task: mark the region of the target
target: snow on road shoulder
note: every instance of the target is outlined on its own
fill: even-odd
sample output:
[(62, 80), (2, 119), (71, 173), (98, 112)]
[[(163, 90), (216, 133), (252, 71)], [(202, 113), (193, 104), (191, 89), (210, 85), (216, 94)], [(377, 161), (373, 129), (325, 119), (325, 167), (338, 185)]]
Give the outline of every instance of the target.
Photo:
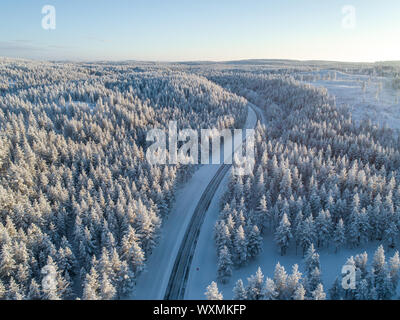
[(175, 204), (168, 218), (162, 226), (160, 243), (153, 251), (146, 264), (146, 270), (138, 277), (137, 284), (131, 299), (148, 300), (152, 299), (159, 300), (163, 299), (178, 250), (183, 239), (184, 235), (196, 206), (199, 201), (202, 194), (213, 177), (216, 173), (220, 165), (207, 165), (199, 168), (187, 184), (177, 192)]
[[(215, 194), (206, 213), (205, 219), (200, 232), (196, 248), (192, 262), (186, 287), (185, 295), (185, 299), (204, 299), (204, 293), (205, 289), (210, 283), (216, 279), (217, 267), (217, 256), (213, 238), (214, 226), (219, 214), (219, 207), (220, 199), (227, 189), (230, 177), (230, 170), (222, 181)], [(250, 107), (249, 110), (248, 116), (244, 129), (251, 129), (256, 126), (257, 118), (256, 114)]]
[[(135, 288), (129, 299), (147, 300), (151, 299), (158, 300), (162, 300), (164, 296), (177, 254), (195, 209), (204, 191), (209, 183), (215, 175), (221, 165), (205, 165), (200, 167), (189, 181), (177, 192), (174, 206), (171, 211), (167, 220), (164, 221), (161, 232), (161, 239), (146, 263), (146, 270), (139, 275)], [(244, 128), (254, 128), (256, 121), (256, 115), (250, 107)]]

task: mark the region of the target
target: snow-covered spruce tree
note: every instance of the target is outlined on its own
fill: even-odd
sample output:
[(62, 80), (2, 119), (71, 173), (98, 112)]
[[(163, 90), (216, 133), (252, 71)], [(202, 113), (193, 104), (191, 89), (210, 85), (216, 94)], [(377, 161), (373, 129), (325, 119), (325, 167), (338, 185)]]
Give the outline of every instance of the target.
[(288, 276), (287, 280), (285, 296), (285, 299), (292, 300), (298, 300), (301, 296), (303, 292), (304, 288), (302, 283), (302, 273), (299, 272), (299, 268), (297, 264), (294, 264), (292, 268), (292, 273)]
[(321, 210), (319, 214), (315, 220), (315, 227), (317, 231), (317, 239), (318, 247), (328, 245), (331, 239), (332, 231), (332, 225), (331, 216), (329, 211)]
[(319, 254), (315, 251), (313, 243), (308, 250), (304, 259), (305, 275), (304, 284), (305, 282), (305, 287), (307, 294), (311, 299), (313, 293), (321, 282), (321, 270), (319, 258)]
[(331, 300), (340, 300), (342, 299), (344, 294), (342, 284), (339, 277), (336, 277), (336, 278), (332, 286), (329, 290), (329, 296)]
[(282, 219), (278, 228), (275, 234), (275, 240), (277, 244), (280, 248), (282, 256), (286, 254), (286, 251), (289, 246), (290, 241), (293, 237), (291, 231), (291, 225), (289, 221), (286, 213), (284, 213)]
[(305, 271), (306, 275), (312, 274), (310, 273), (313, 272), (315, 268), (320, 269), (320, 264), (319, 255), (316, 251), (313, 244), (311, 244), (307, 251), (306, 256), (305, 254), (304, 261)]
[(296, 287), (296, 289), (293, 295), (293, 300), (305, 300), (306, 298), (306, 291), (303, 286), (304, 285), (300, 284)]
[(4, 299), (6, 293), (6, 289), (1, 281), (0, 282), (0, 300)]
[(231, 259), (231, 255), (228, 250), (228, 249), (225, 245), (224, 248), (220, 251), (218, 259), (218, 269), (217, 267), (218, 279), (223, 283), (227, 283), (232, 274), (232, 268), (233, 264)]
[(207, 300), (223, 300), (223, 295), (219, 292), (217, 284), (214, 282), (212, 282), (207, 288), (205, 295)]
[(335, 252), (338, 252), (341, 247), (346, 243), (345, 229), (343, 221), (343, 219), (340, 219), (337, 224), (333, 234), (333, 239), (335, 247)]
[(275, 268), (273, 280), (274, 281), (277, 294), (277, 299), (280, 300), (286, 299), (288, 294), (287, 282), (288, 278), (285, 268), (278, 263)]
[(234, 298), (232, 299), (237, 300), (247, 300), (247, 292), (245, 288), (242, 280), (240, 278), (236, 283), (234, 289), (233, 288)]
[(276, 289), (276, 286), (273, 280), (269, 278), (266, 279), (266, 280), (264, 292), (264, 300), (276, 300), (278, 293)]
[(317, 287), (312, 293), (313, 300), (324, 300), (326, 299), (326, 295), (323, 288), (323, 286), (320, 282)]
[(265, 287), (264, 276), (262, 272), (260, 267), (259, 266), (256, 273), (248, 278), (248, 284), (246, 288), (247, 296), (248, 300), (263, 300), (265, 296)]
[(234, 252), (235, 252), (234, 256), (235, 262), (237, 265), (241, 265), (247, 262), (248, 254), (247, 249), (248, 245), (248, 241), (246, 237), (244, 229), (242, 225), (240, 225), (237, 229), (235, 234), (234, 241)]
[(259, 255), (262, 251), (262, 245), (263, 239), (260, 234), (260, 232), (257, 226), (255, 224), (249, 234), (248, 241), (248, 245), (247, 249), (248, 255), (252, 258), (253, 258)]

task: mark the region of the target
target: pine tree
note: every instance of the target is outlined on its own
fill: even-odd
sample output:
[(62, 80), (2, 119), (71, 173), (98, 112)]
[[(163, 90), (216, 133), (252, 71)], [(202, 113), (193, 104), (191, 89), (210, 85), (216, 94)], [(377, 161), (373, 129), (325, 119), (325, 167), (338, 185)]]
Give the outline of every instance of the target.
[(329, 211), (326, 211), (322, 210), (319, 214), (315, 221), (315, 224), (317, 232), (317, 245), (318, 247), (325, 244), (328, 244), (330, 240), (332, 229), (332, 223)]
[(278, 292), (277, 298), (280, 300), (287, 298), (287, 282), (288, 276), (285, 270), (285, 268), (278, 263), (275, 268), (274, 274), (274, 278), (273, 278), (276, 288), (277, 294)]
[(219, 292), (217, 284), (214, 282), (212, 282), (207, 288), (206, 292), (205, 293), (206, 299), (211, 301), (214, 300), (223, 300), (223, 295)]
[(136, 274), (141, 271), (143, 270), (145, 263), (145, 255), (142, 249), (137, 241), (133, 241), (132, 245), (127, 256), (126, 257), (130, 263), (131, 266), (134, 273)]
[(301, 210), (299, 210), (297, 214), (295, 219), (293, 228), (294, 232), (294, 237), (296, 245), (296, 256), (297, 254), (297, 247), (300, 245), (302, 237), (303, 237), (303, 215)]
[(257, 208), (256, 213), (256, 217), (255, 222), (259, 227), (261, 232), (263, 232), (265, 226), (271, 227), (271, 218), (268, 211), (268, 206), (267, 199), (265, 195), (263, 195), (260, 200), (259, 205)]
[(218, 279), (223, 283), (227, 283), (232, 274), (232, 268), (233, 264), (231, 258), (231, 256), (226, 246), (224, 246), (224, 248), (220, 251), (219, 255), (218, 266)]
[(269, 278), (267, 278), (266, 281), (264, 291), (263, 297), (264, 295), (264, 300), (276, 300), (276, 299), (278, 295), (275, 284), (273, 280)]
[(83, 299), (86, 300), (99, 300), (100, 298), (100, 285), (97, 272), (92, 266), (90, 273), (86, 273), (86, 278), (84, 283), (83, 294)]
[(333, 239), (335, 246), (335, 252), (339, 252), (337, 251), (344, 245), (346, 241), (345, 230), (344, 224), (342, 219), (340, 219), (337, 224), (334, 232)]
[(12, 251), (10, 244), (6, 243), (5, 243), (2, 248), (0, 256), (0, 278), (8, 278), (14, 275), (14, 271), (16, 268), (16, 263), (13, 256)]
[(247, 260), (248, 256), (247, 247), (247, 241), (244, 230), (242, 225), (240, 225), (237, 230), (235, 236), (234, 242), (235, 250), (235, 260), (236, 264), (240, 265), (244, 264)]
[(121, 255), (122, 259), (128, 261), (128, 264), (132, 269), (135, 274), (143, 270), (145, 258), (145, 255), (139, 243), (139, 239), (134, 229), (130, 225), (127, 231), (122, 240), (121, 251)]
[(232, 299), (237, 300), (247, 300), (247, 295), (246, 290), (244, 286), (243, 282), (240, 278), (236, 283), (234, 289), (233, 288), (234, 298)]
[(309, 247), (313, 244), (316, 238), (315, 228), (313, 219), (311, 215), (310, 216), (304, 220), (304, 221), (302, 225), (302, 232), (300, 240), (300, 244), (303, 249), (303, 254), (307, 251)]
[(395, 248), (395, 243), (399, 233), (398, 226), (398, 222), (394, 219), (392, 214), (389, 214), (388, 220), (386, 226), (383, 237), (384, 241), (387, 243), (390, 248)]
[(373, 281), (376, 292), (378, 299), (383, 299), (383, 300), (387, 299), (392, 295), (393, 287), (392, 281), (390, 278), (390, 274), (387, 266), (384, 249), (381, 244), (375, 252), (372, 264), (372, 273)]
[(370, 291), (368, 283), (366, 279), (364, 279), (360, 281), (357, 289), (356, 290), (355, 299), (360, 300), (369, 300), (370, 295)]
[(314, 216), (318, 215), (318, 214), (321, 210), (322, 209), (321, 200), (317, 192), (316, 186), (313, 186), (313, 189), (310, 198), (310, 204), (312, 212)]
[(264, 296), (264, 276), (262, 272), (260, 266), (257, 270), (256, 274), (251, 276), (248, 280), (248, 284), (246, 290), (248, 299), (251, 300), (263, 300)]
[(320, 268), (319, 254), (316, 251), (313, 244), (311, 244), (307, 251), (307, 252), (304, 259), (305, 271), (307, 276), (311, 275), (315, 268), (321, 269)]
[(389, 273), (393, 283), (393, 287), (394, 291), (396, 291), (398, 284), (399, 279), (400, 263), (399, 253), (400, 252), (396, 251), (392, 258), (389, 261)]
[(106, 273), (103, 273), (101, 281), (100, 289), (100, 293), (102, 300), (112, 300), (114, 299), (116, 294), (116, 290), (109, 279)]
[(354, 248), (358, 246), (360, 243), (360, 214), (358, 211), (358, 209), (354, 209), (351, 215), (350, 219), (350, 223), (348, 224), (348, 228), (347, 232), (348, 236), (348, 241), (350, 245)]
[(253, 258), (259, 255), (262, 251), (262, 242), (263, 240), (261, 236), (260, 237), (260, 232), (257, 226), (258, 225), (254, 225), (249, 235), (248, 240), (248, 244), (247, 251), (249, 255), (250, 258)]
[(341, 300), (343, 295), (343, 289), (338, 277), (337, 276), (330, 290), (329, 289), (330, 299), (333, 300)]
[(306, 291), (301, 283), (296, 288), (292, 298), (294, 300), (305, 300), (306, 298)]
[(291, 226), (291, 225), (285, 212), (275, 234), (275, 240), (278, 246), (280, 247), (282, 256), (285, 255), (291, 239), (292, 239)]
[(315, 268), (305, 279), (305, 287), (308, 293), (312, 296), (313, 291), (315, 291), (319, 284), (323, 284), (321, 282), (321, 272), (319, 268)]
[(319, 284), (315, 290), (312, 293), (313, 300), (324, 300), (326, 299), (326, 295), (324, 291), (323, 286), (322, 284)]
[(287, 292), (286, 297), (289, 299), (293, 298), (294, 294), (295, 296), (295, 291), (297, 290), (300, 285), (300, 283), (302, 276), (298, 269), (299, 268), (297, 264), (294, 264), (292, 268), (292, 273), (288, 276), (287, 281)]
[(0, 279), (0, 300), (4, 299), (5, 295), (6, 292), (5, 287)]
[(24, 296), (19, 286), (16, 282), (13, 277), (11, 277), (9, 282), (8, 289), (6, 295), (7, 300), (23, 300), (24, 298)]
[(41, 294), (40, 287), (35, 280), (36, 279), (32, 279), (31, 283), (29, 287), (28, 298), (30, 300), (40, 300), (42, 295)]

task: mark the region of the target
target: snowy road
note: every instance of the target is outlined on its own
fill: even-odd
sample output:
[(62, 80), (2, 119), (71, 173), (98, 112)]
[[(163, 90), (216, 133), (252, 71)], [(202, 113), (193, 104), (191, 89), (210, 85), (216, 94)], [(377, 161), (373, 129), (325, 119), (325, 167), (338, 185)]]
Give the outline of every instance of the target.
[[(168, 218), (162, 228), (160, 244), (156, 247), (146, 263), (146, 270), (138, 277), (135, 291), (127, 299), (133, 299), (146, 300), (151, 299), (160, 300), (164, 299), (172, 272), (176, 263), (177, 257), (183, 243), (189, 227), (193, 221), (193, 217), (198, 204), (210, 183), (216, 176), (223, 165), (206, 165), (199, 168), (188, 183), (182, 189), (177, 192), (175, 204)], [(250, 106), (248, 116), (244, 128), (254, 128), (256, 124), (256, 114)]]
[(225, 165), (221, 165), (217, 173), (213, 178), (203, 194), (196, 208), (189, 226), (186, 232), (179, 251), (169, 280), (164, 299), (167, 300), (182, 300), (184, 296), (187, 279), (189, 273), (194, 251), (196, 247), (199, 233), (201, 229), (207, 210), (216, 191), (222, 180), (230, 168), (230, 165), (223, 164)]
[[(196, 248), (193, 255), (192, 264), (190, 269), (183, 299), (192, 299), (199, 300), (204, 299), (204, 292), (206, 288), (212, 281), (216, 281), (217, 269), (217, 256), (215, 248), (215, 244), (213, 236), (215, 224), (218, 218), (220, 206), (220, 199), (227, 189), (229, 181), (229, 175), (226, 175), (215, 193), (210, 205), (206, 213), (204, 222), (199, 235)], [(254, 105), (252, 105), (253, 110), (257, 112), (258, 118), (262, 118), (262, 123), (266, 123), (263, 112), (261, 109)]]
[[(207, 187), (200, 200), (193, 215), (192, 220), (187, 230), (183, 241), (175, 262), (171, 275), (164, 299), (167, 300), (179, 300), (184, 299), (187, 281), (191, 267), (193, 256), (195, 252), (198, 239), (207, 212), (211, 202), (221, 182), (231, 167), (231, 165), (222, 165), (210, 183)], [(248, 120), (252, 119), (250, 127), (246, 126), (246, 128), (254, 128), (258, 120), (261, 120), (261, 114), (252, 107), (249, 110)], [(256, 121), (254, 121), (254, 114), (256, 114)], [(245, 124), (249, 126), (249, 121)], [(207, 250), (211, 250), (209, 246)]]

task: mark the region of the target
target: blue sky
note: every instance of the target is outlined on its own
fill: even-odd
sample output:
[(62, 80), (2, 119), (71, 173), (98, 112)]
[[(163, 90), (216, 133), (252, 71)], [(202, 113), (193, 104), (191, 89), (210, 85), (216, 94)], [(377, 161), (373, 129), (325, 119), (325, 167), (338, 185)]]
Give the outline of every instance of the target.
[[(89, 0), (0, 0), (0, 56), (20, 57), (37, 59), (108, 60), (124, 60), (128, 59), (167, 61), (210, 60), (214, 61), (258, 58), (309, 59), (356, 61), (400, 60), (400, 0), (273, 0)], [(56, 6), (56, 30), (45, 30), (41, 28), (42, 7), (47, 4)], [(342, 28), (342, 7), (346, 5), (352, 5), (356, 10), (356, 22), (354, 30)]]

